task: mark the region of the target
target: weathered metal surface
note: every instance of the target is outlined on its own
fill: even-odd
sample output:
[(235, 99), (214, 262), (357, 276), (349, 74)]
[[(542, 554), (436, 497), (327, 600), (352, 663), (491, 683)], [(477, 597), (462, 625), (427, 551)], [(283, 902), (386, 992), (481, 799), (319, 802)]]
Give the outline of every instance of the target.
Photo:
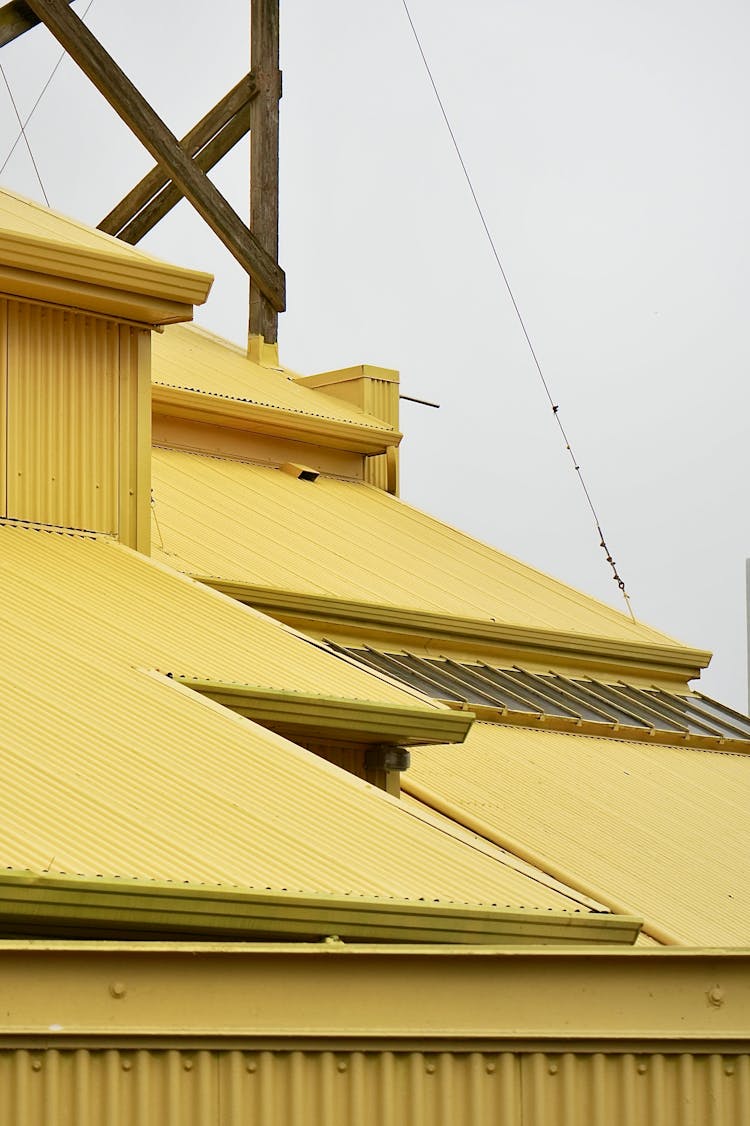
[(748, 954), (721, 952), (463, 952), (432, 947), (234, 946), (171, 944), (0, 944), (0, 983), (5, 1013), (0, 1045), (0, 1119), (20, 1125), (54, 1122), (56, 1126), (104, 1122), (143, 1126), (165, 1122), (214, 1126), (290, 1123), (300, 1126), (433, 1126), (581, 1126), (589, 1123), (624, 1126), (746, 1126), (750, 1112), (750, 984)]
[(586, 1126), (746, 1126), (750, 1118), (750, 1059), (747, 1054), (672, 1052), (619, 1053), (615, 1052), (571, 1053), (467, 1051), (217, 1050), (197, 1045), (189, 1050), (133, 1048), (59, 1050), (27, 1048), (0, 1052), (0, 1118), (17, 1126), (87, 1126), (105, 1122), (125, 1126), (256, 1126), (436, 1126)]

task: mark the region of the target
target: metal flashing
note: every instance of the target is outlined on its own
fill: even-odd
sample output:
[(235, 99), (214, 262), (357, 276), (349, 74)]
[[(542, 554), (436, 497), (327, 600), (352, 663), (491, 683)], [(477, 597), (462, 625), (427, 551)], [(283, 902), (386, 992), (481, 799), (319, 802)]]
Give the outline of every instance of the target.
[(209, 681), (180, 677), (178, 682), (238, 714), (289, 736), (341, 739), (369, 744), (385, 744), (416, 746), (438, 742), (451, 744), (463, 742), (475, 717), (470, 711), (428, 710), (423, 707), (411, 707), (345, 699), (339, 697), (260, 689), (247, 685)]

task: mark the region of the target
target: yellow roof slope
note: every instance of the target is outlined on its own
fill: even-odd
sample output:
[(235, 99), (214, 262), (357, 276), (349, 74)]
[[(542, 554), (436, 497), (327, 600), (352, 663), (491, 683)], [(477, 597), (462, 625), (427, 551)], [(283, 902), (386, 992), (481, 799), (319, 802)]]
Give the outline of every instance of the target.
[[(236, 607), (230, 622), (221, 612), (225, 601), (114, 546), (62, 534), (0, 528), (1, 624), (4, 656), (0, 665), (0, 746), (4, 770), (0, 795), (0, 865), (6, 869), (229, 886), (499, 903), (550, 910), (578, 910), (580, 899), (496, 853), (471, 848), (459, 835), (282, 739), (147, 668), (168, 653), (177, 665), (211, 665), (214, 659), (248, 661), (250, 649), (285, 651), (284, 631), (270, 625), (274, 636), (255, 632), (263, 620)], [(216, 651), (219, 627), (223, 627), (224, 653)], [(212, 613), (218, 618), (215, 633), (208, 628)]]
[(333, 397), (294, 382), (295, 373), (283, 368), (271, 368), (251, 360), (242, 348), (199, 327), (193, 325), (170, 327), (152, 340), (152, 381), (155, 385), (182, 389), (310, 417), (341, 422), (377, 430), (393, 430), (387, 423)]
[(372, 486), (321, 477), (312, 484), (271, 468), (158, 448), (153, 452), (152, 471), (158, 521), (163, 547), (156, 532), (154, 554), (191, 574), (272, 589), (508, 624), (680, 649), (676, 642), (600, 602), (480, 542)]
[(0, 189), (0, 265), (34, 273), (47, 273), (111, 288), (124, 289), (176, 302), (191, 304), (205, 302), (212, 280), (211, 275), (165, 263), (121, 241), (5, 189)]
[(132, 667), (155, 669), (172, 676), (394, 705), (433, 707), (425, 698), (386, 679), (373, 676), (356, 664), (343, 662), (302, 635), (111, 540), (32, 530), (0, 524), (0, 582), (4, 597), (0, 617), (14, 621), (21, 614), (38, 643), (54, 648), (70, 628), (81, 651), (80, 660), (93, 666), (110, 660), (114, 648), (119, 663)]
[(583, 885), (646, 919), (645, 932), (654, 924), (688, 946), (750, 946), (750, 894), (748, 890), (748, 859), (750, 855), (750, 756), (665, 746), (649, 746), (599, 738), (475, 723), (461, 751), (460, 763), (449, 758), (440, 747), (422, 750), (403, 780), (407, 789), (413, 784), (423, 801), (428, 792), (469, 817), (473, 828), (499, 841), (513, 841), (576, 877)]

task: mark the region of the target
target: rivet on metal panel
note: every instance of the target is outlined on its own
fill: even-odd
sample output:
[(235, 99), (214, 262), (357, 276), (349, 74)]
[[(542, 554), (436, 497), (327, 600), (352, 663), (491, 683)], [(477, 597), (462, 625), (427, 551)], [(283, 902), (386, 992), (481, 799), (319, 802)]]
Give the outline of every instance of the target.
[(645, 1074), (648, 1070), (646, 1061), (640, 1061), (637, 1066), (637, 1072), (640, 1074)]
[(550, 1075), (556, 1075), (558, 1071), (558, 1065), (553, 1062), (549, 1064), (548, 1071)]
[(430, 1074), (434, 1073), (436, 1069), (435, 1064), (431, 1062), (427, 1062), (425, 1065), (425, 1069), (426, 1073)]
[(193, 1067), (193, 1063), (192, 1059), (185, 1059), (183, 1065), (185, 1071), (190, 1071)]
[(348, 1066), (346, 1060), (340, 1059), (337, 1064), (337, 1068), (339, 1072), (345, 1072)]
[(40, 1071), (42, 1067), (42, 1062), (39, 1058), (34, 1058), (31, 1063), (32, 1070), (36, 1071)]
[(727, 1062), (724, 1068), (725, 1075), (730, 1076), (734, 1075), (735, 1068), (733, 1063)]
[(707, 992), (707, 996), (710, 1003), (711, 1004), (717, 1007), (721, 1006), (724, 1002), (724, 990), (719, 986), (714, 986)]
[(132, 1069), (132, 1061), (128, 1058), (124, 1058), (122, 1061), (122, 1068), (124, 1071), (128, 1071)]
[(246, 1067), (247, 1072), (251, 1073), (255, 1073), (257, 1070), (257, 1064), (255, 1060), (251, 1060), (247, 1062)]
[(493, 1074), (496, 1070), (496, 1064), (493, 1062), (487, 1062), (486, 1066), (486, 1070), (487, 1074)]
[(125, 996), (126, 992), (126, 988), (125, 984), (119, 981), (115, 981), (110, 984), (109, 991), (112, 997), (116, 999), (119, 999)]

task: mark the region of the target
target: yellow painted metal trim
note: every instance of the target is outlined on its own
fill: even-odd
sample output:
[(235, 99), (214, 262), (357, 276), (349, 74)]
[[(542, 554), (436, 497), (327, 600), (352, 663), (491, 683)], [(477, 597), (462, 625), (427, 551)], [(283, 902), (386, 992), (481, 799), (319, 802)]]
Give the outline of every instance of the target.
[(139, 295), (131, 291), (106, 288), (86, 282), (33, 273), (28, 270), (0, 265), (0, 291), (12, 297), (95, 313), (117, 319), (122, 319), (150, 326), (181, 322), (191, 320), (193, 315), (192, 304)]
[(398, 1048), (423, 1042), (495, 1050), (505, 1041), (514, 1051), (559, 1044), (563, 1050), (633, 1052), (648, 1044), (673, 1051), (747, 1051), (750, 1047), (750, 951), (526, 947), (510, 948), (328, 943), (260, 944), (0, 941), (0, 992), (3, 997), (2, 1043), (38, 1036), (41, 1046), (99, 1038), (137, 1037), (147, 1042), (160, 1038), (181, 1045), (192, 1038), (243, 1039), (248, 1045), (301, 1039), (327, 1047), (337, 1042)]
[(357, 742), (414, 746), (419, 744), (462, 743), (475, 719), (472, 711), (456, 711), (438, 706), (433, 710), (427, 707), (396, 706), (323, 696), (307, 696), (297, 693), (174, 676), (175, 681), (262, 725), (316, 737), (345, 738)]
[(92, 284), (100, 288), (122, 290), (158, 298), (171, 302), (191, 305), (204, 303), (214, 278), (209, 273), (174, 266), (138, 252), (125, 256), (116, 240), (112, 240), (117, 252), (108, 251), (106, 236), (101, 236), (102, 248), (63, 243), (27, 233), (23, 234), (0, 228), (0, 261), (3, 265), (46, 276), (59, 277)]
[(297, 376), (294, 381), (307, 387), (324, 389), (333, 384), (355, 381), (365, 378), (373, 379), (384, 382), (400, 384), (400, 371), (393, 369), (387, 369), (372, 365), (365, 364), (307, 376)]
[[(512, 854), (586, 897), (595, 900), (616, 914), (630, 917), (634, 914), (631, 908), (569, 870), (504, 833), (500, 833), (465, 809), (437, 795), (427, 787), (406, 775), (402, 775), (401, 786), (403, 790), (429, 807)], [(656, 921), (645, 917), (642, 922), (642, 932), (664, 946), (685, 946), (683, 939), (663, 927)]]
[(8, 353), (9, 345), (8, 322), (8, 303), (0, 296), (0, 516), (4, 518), (7, 514), (7, 451), (8, 429)]
[(195, 935), (212, 934), (246, 939), (254, 934), (267, 937), (296, 936), (309, 940), (333, 935), (363, 941), (399, 941), (460, 944), (555, 944), (604, 943), (626, 945), (636, 942), (641, 920), (605, 914), (552, 912), (535, 909), (524, 910), (454, 904), (320, 894), (297, 894), (285, 891), (228, 890), (201, 886), (105, 878), (54, 875), (7, 870), (0, 873), (0, 931), (28, 934), (83, 935), (117, 932)]
[(152, 386), (153, 409), (165, 415), (209, 423), (221, 422), (225, 426), (297, 441), (313, 441), (323, 447), (370, 454), (382, 453), (389, 447), (398, 445), (402, 437), (401, 433), (391, 428), (373, 426), (306, 415), (273, 407), (269, 407), (204, 392), (169, 386), (156, 382)]
[(510, 625), (478, 619), (466, 618), (313, 595), (291, 593), (208, 576), (194, 575), (199, 581), (273, 616), (338, 627), (366, 627), (370, 636), (396, 632), (402, 636), (438, 641), (459, 639), (467, 645), (492, 643), (518, 654), (532, 654), (536, 660), (574, 657), (596, 663), (616, 663), (619, 669), (634, 667), (654, 674), (667, 673), (688, 680), (698, 676), (710, 661), (711, 652), (679, 646), (662, 646)]
[[(731, 751), (735, 753), (750, 754), (750, 740), (743, 740), (722, 736), (701, 735), (687, 732), (629, 725), (623, 723), (580, 719), (538, 712), (534, 713), (504, 709), (471, 703), (470, 707), (476, 718), (500, 725), (549, 730), (619, 739), (629, 742), (643, 742), (660, 745), (692, 747), (698, 749)], [(458, 701), (440, 700), (449, 708), (462, 710), (464, 705)]]

